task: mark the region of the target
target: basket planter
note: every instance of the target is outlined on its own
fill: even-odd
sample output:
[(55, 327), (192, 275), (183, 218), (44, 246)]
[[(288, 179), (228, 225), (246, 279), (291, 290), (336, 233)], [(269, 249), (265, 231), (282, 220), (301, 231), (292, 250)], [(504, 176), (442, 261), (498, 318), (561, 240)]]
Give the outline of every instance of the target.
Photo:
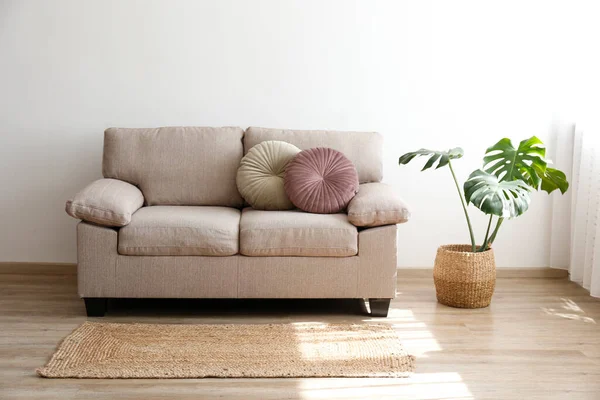
[(472, 253), (470, 245), (445, 245), (438, 248), (434, 266), (434, 280), (438, 302), (445, 305), (462, 308), (480, 308), (489, 306), (494, 291), (496, 279), (496, 272), (494, 254), (492, 248), (484, 252)]

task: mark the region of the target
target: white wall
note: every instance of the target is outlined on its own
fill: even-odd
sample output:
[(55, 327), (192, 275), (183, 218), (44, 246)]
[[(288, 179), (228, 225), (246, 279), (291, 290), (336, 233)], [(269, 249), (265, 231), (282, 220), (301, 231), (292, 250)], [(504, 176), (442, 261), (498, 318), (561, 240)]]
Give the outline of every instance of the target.
[[(599, 70), (589, 54), (600, 36), (591, 3), (575, 2), (401, 1), (72, 1), (0, 1), (0, 230), (0, 261), (76, 262), (75, 221), (65, 214), (63, 201), (101, 173), (102, 130), (110, 126), (141, 127), (173, 125), (226, 125), (380, 131), (386, 137), (385, 180), (400, 187), (413, 210), (413, 221), (400, 227), (399, 248), (401, 266), (431, 266), (438, 244), (468, 241), (466, 224), (447, 169), (419, 174), (419, 166), (397, 167), (398, 155), (420, 147), (443, 148), (461, 145), (468, 155), (455, 163), (458, 174), (463, 179), (479, 165), (484, 149), (504, 136), (520, 139), (533, 135), (548, 139), (556, 113), (572, 102), (583, 75)], [(548, 266), (551, 199), (540, 194), (524, 217), (506, 223), (496, 245), (498, 266), (524, 267)], [(483, 235), (485, 218), (476, 216), (478, 234)]]

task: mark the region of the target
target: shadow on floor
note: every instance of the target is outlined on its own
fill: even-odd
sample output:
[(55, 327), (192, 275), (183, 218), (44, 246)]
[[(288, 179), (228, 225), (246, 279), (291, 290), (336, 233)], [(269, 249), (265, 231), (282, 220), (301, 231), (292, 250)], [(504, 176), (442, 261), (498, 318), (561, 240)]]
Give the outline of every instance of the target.
[(242, 315), (255, 316), (308, 316), (329, 315), (364, 316), (369, 314), (364, 300), (360, 299), (110, 299), (106, 316), (111, 317), (140, 315), (138, 316), (168, 316), (172, 317), (183, 316), (198, 317), (221, 316), (238, 316)]

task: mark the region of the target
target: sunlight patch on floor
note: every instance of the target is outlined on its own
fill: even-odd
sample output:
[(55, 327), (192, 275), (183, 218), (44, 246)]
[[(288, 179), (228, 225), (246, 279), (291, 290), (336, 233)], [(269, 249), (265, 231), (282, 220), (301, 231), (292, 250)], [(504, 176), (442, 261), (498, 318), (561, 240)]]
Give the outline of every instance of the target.
[[(298, 390), (302, 399), (350, 399), (393, 398), (411, 399), (466, 400), (475, 398), (458, 372), (419, 373), (419, 359), (429, 358), (428, 353), (441, 351), (442, 348), (426, 324), (416, 318), (412, 310), (391, 308), (387, 318), (366, 318), (361, 321), (367, 323), (386, 324), (393, 328), (407, 352), (417, 357), (417, 371), (407, 378), (355, 378), (303, 379), (298, 382)], [(303, 356), (311, 355), (310, 343), (303, 343), (301, 330), (312, 327), (320, 327), (327, 324), (316, 322), (300, 322), (294, 324), (299, 332), (299, 345)], [(337, 339), (325, 334), (321, 339), (327, 341)], [(337, 338), (342, 342), (353, 338), (344, 337)]]
[[(356, 329), (337, 329), (327, 330), (329, 324), (321, 323), (304, 322), (302, 323), (294, 323), (295, 337), (297, 349), (301, 358), (317, 362), (321, 360), (334, 361), (352, 361), (357, 362), (363, 359), (377, 360), (382, 359), (388, 359), (395, 350), (397, 355), (402, 351), (402, 347), (395, 331), (388, 328), (386, 324), (355, 324)], [(377, 346), (364, 346), (371, 338), (381, 343)], [(373, 330), (369, 326), (380, 326), (384, 328)]]
[(560, 317), (566, 319), (581, 321), (581, 322), (588, 323), (596, 324), (596, 322), (593, 318), (585, 316), (586, 313), (573, 300), (565, 298), (561, 298), (562, 305), (561, 305), (560, 309), (544, 307), (541, 308), (543, 312), (549, 315)]
[(562, 307), (566, 310), (567, 310), (575, 312), (584, 313), (584, 312), (573, 300), (564, 298), (561, 298), (563, 305)]
[(459, 399), (463, 400), (474, 399), (473, 395), (458, 373), (446, 372), (442, 373), (413, 374), (410, 378), (345, 378), (323, 379), (303, 379), (297, 384), (302, 399), (361, 399), (382, 398), (421, 399), (425, 400), (434, 399), (442, 400)]
[(378, 318), (372, 318), (364, 319), (363, 322), (376, 323), (381, 323), (383, 322), (392, 326), (399, 336), (402, 343), (409, 354), (424, 358), (428, 357), (427, 353), (434, 351), (441, 351), (442, 349), (432, 333), (428, 328), (426, 324), (416, 319), (412, 310), (406, 309), (397, 309), (391, 308), (388, 317), (384, 319)]

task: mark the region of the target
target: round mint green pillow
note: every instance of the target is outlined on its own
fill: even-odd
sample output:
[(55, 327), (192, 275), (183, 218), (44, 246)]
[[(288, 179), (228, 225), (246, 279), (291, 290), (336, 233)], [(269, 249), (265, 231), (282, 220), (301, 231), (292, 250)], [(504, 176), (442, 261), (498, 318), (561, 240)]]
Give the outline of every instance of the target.
[(301, 150), (290, 143), (279, 141), (265, 141), (253, 146), (242, 159), (236, 177), (236, 182), (239, 193), (253, 208), (261, 210), (286, 210), (295, 208), (286, 194), (284, 186), (284, 177), (286, 166)]

